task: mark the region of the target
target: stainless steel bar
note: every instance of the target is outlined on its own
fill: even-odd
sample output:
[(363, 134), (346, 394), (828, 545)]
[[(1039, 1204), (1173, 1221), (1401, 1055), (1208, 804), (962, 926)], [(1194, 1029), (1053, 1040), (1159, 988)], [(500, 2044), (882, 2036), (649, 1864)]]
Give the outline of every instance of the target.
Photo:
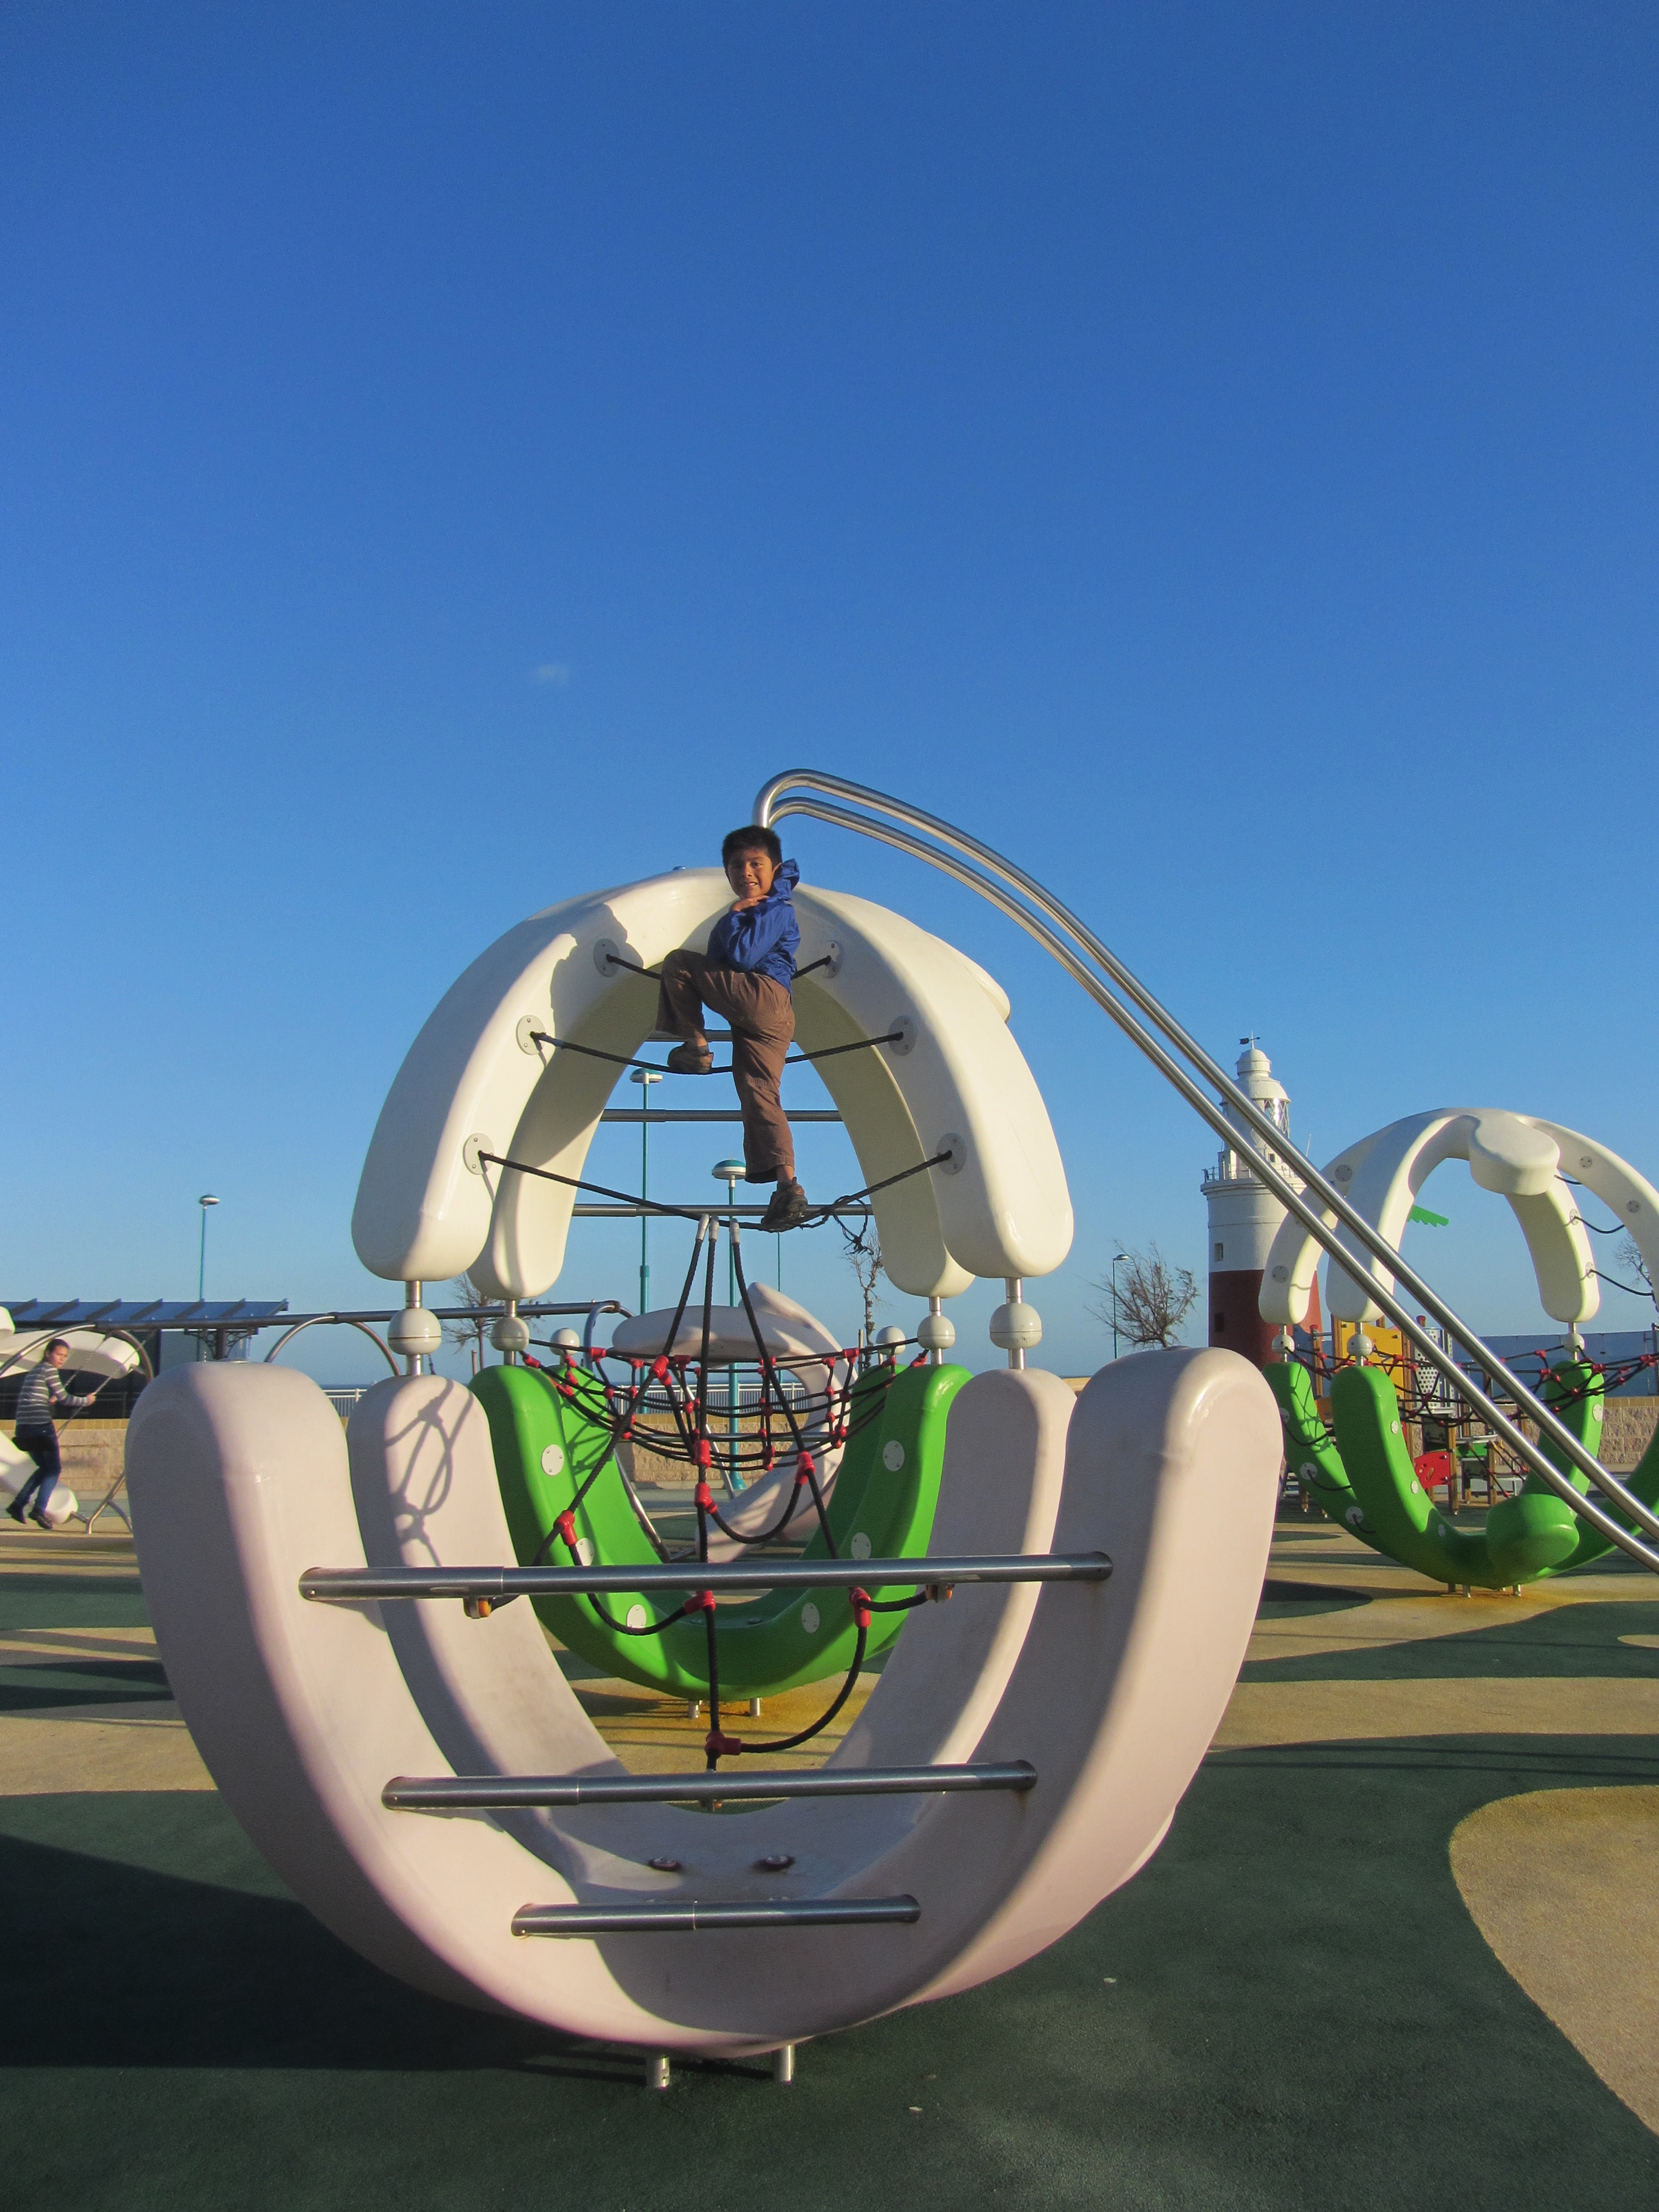
[[(389, 1322), (404, 1309), (341, 1310), (296, 1315), (286, 1311), (266, 1318), (244, 1317), (224, 1324), (238, 1334), (249, 1334), (274, 1328), (289, 1328), (313, 1323), (332, 1322), (357, 1324)], [(563, 1303), (520, 1301), (515, 1309), (521, 1319), (584, 1315), (593, 1310), (595, 1300)], [(500, 1317), (507, 1310), (502, 1301), (476, 1308), (459, 1307), (428, 1308), (441, 1321), (471, 1321)], [(138, 1322), (135, 1326), (144, 1333), (180, 1330), (196, 1334), (218, 1324), (210, 1321)], [(629, 1316), (629, 1310), (615, 1300), (597, 1301), (599, 1310)]]
[(720, 1773), (493, 1777), (489, 1776), (397, 1777), (385, 1786), (381, 1802), (391, 1809), (424, 1811), (526, 1808), (601, 1803), (720, 1802), (787, 1799), (1030, 1790), (1037, 1781), (1036, 1770), (1027, 1760), (872, 1769), (752, 1770)]
[(514, 1915), (510, 1928), (515, 1936), (580, 1937), (603, 1934), (707, 1932), (722, 1929), (841, 1926), (878, 1923), (914, 1923), (921, 1917), (918, 1899), (908, 1894), (866, 1899), (727, 1900), (611, 1905), (526, 1905)]
[[(671, 1123), (739, 1123), (743, 1117), (738, 1110), (706, 1109), (667, 1109), (657, 1110), (605, 1109), (599, 1116), (602, 1123), (639, 1124), (648, 1121), (652, 1127)], [(785, 1118), (791, 1122), (841, 1123), (843, 1118), (836, 1109), (787, 1110)]]
[(1111, 1573), (1111, 1561), (1101, 1552), (1075, 1554), (1010, 1555), (848, 1560), (774, 1558), (713, 1564), (694, 1560), (568, 1567), (314, 1568), (301, 1575), (298, 1590), (307, 1600), (351, 1603), (431, 1598), (503, 1600), (521, 1595), (575, 1595), (588, 1592), (713, 1591), (715, 1595), (776, 1589), (878, 1587), (927, 1584), (1104, 1582)]
[[(572, 1214), (578, 1218), (636, 1218), (647, 1214), (653, 1219), (665, 1218), (656, 1206), (643, 1206), (607, 1203), (574, 1205)], [(814, 1208), (814, 1212), (851, 1217), (867, 1217), (873, 1209), (866, 1203), (860, 1202), (830, 1207)], [(720, 1209), (722, 1218), (734, 1212), (740, 1217), (759, 1217), (767, 1210), (760, 1205), (740, 1205), (734, 1208), (722, 1205)], [(680, 1218), (691, 1208), (678, 1209)]]
[[(794, 771), (771, 780), (757, 798), (753, 818), (761, 823), (799, 812), (881, 841), (921, 860), (984, 896), (1044, 945), (1229, 1145), (1237, 1145), (1239, 1129), (1085, 963), (1096, 960), (1315, 1194), (1318, 1200), (1490, 1374), (1501, 1376), (1508, 1390), (1573, 1466), (1650, 1535), (1659, 1535), (1659, 1518), (1585, 1449), (1547, 1405), (1529, 1390), (1261, 1110), (1088, 927), (1024, 872), (967, 834), (890, 796), (814, 771)], [(1374, 1302), (1547, 1486), (1629, 1555), (1659, 1571), (1659, 1553), (1633, 1537), (1595, 1500), (1580, 1492), (1419, 1323), (1394, 1293), (1371, 1278), (1366, 1285)], [(1355, 1255), (1326, 1221), (1260, 1153), (1249, 1149), (1249, 1165), (1340, 1266), (1355, 1268)], [(840, 793), (915, 825), (950, 851), (866, 815), (809, 798), (778, 796), (794, 787)], [(1073, 939), (1066, 945), (1049, 921)]]

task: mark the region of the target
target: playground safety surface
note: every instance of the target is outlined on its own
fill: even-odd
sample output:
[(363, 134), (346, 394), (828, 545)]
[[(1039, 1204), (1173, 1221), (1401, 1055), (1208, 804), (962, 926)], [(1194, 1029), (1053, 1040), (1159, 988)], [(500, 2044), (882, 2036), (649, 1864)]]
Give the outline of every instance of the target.
[[(1659, 1585), (1620, 1561), (1514, 1597), (1449, 1598), (1327, 1523), (1281, 1521), (1251, 1654), (1214, 1745), (1160, 1850), (1140, 1876), (1045, 1955), (983, 1989), (805, 2047), (793, 2089), (775, 2088), (763, 2064), (677, 2063), (667, 2094), (645, 2093), (638, 2058), (417, 1996), (343, 1950), (273, 1880), (219, 1802), (167, 1696), (128, 1540), (118, 1536), (0, 1536), (0, 1880), (9, 1908), (0, 1951), (8, 2064), (0, 2079), (0, 2206), (342, 2208), (552, 2202), (596, 2212), (988, 2205), (1142, 2208), (1620, 2207), (1659, 2193), (1659, 1917), (1643, 1905), (1659, 1805)], [(632, 1766), (696, 1767), (706, 1717), (570, 1664), (578, 1693)], [(725, 1724), (758, 1737), (798, 1726), (822, 1706), (820, 1685)], [(858, 1707), (797, 1755), (816, 1765)]]

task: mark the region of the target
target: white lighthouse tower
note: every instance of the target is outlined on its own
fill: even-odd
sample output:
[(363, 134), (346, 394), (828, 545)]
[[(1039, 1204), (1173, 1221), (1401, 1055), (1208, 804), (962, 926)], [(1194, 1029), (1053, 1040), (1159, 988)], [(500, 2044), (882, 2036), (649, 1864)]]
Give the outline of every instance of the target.
[[(1283, 1162), (1229, 1105), (1224, 1114), (1238, 1130), (1237, 1139), (1220, 1151), (1216, 1167), (1204, 1174), (1202, 1187), (1209, 1214), (1209, 1344), (1236, 1351), (1261, 1367), (1268, 1362), (1278, 1327), (1261, 1319), (1258, 1301), (1267, 1253), (1286, 1210), (1251, 1170), (1250, 1159), (1263, 1155), (1283, 1170)], [(1251, 1036), (1244, 1038), (1237, 1066), (1237, 1085), (1273, 1123), (1289, 1135), (1289, 1096), (1273, 1075), (1270, 1060)], [(1307, 1326), (1319, 1329), (1316, 1284)]]

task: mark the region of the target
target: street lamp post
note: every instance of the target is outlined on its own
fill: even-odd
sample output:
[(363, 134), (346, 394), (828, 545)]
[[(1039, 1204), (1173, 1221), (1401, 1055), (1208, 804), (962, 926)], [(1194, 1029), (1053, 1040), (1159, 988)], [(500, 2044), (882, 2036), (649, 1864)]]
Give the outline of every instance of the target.
[[(648, 1198), (648, 1143), (649, 1086), (664, 1079), (659, 1071), (641, 1067), (631, 1072), (629, 1080), (641, 1087), (641, 1200)], [(641, 1220), (640, 1312), (649, 1311), (648, 1213), (642, 1210)]]
[[(736, 1187), (744, 1172), (744, 1162), (728, 1158), (718, 1162), (711, 1171), (714, 1179), (726, 1182), (728, 1192), (728, 1304), (735, 1309), (738, 1299), (735, 1259)], [(733, 1366), (727, 1369), (728, 1398), (728, 1488), (734, 1493), (745, 1487), (737, 1468), (738, 1423), (737, 1397), (737, 1369)]]
[(201, 1211), (201, 1223), (198, 1259), (198, 1304), (202, 1303), (204, 1298), (205, 1238), (209, 1208), (218, 1206), (220, 1200), (213, 1194), (203, 1194), (198, 1200)]
[[(198, 1306), (204, 1302), (205, 1250), (205, 1238), (209, 1208), (217, 1206), (221, 1201), (214, 1194), (203, 1194), (198, 1200), (200, 1212), (200, 1235), (198, 1250)], [(207, 1356), (207, 1340), (204, 1334), (198, 1337), (198, 1359)]]
[(1112, 1321), (1114, 1343), (1113, 1356), (1115, 1361), (1119, 1355), (1118, 1301), (1115, 1270), (1118, 1266), (1125, 1261), (1127, 1255), (1120, 1254), (1115, 1256), (1111, 1263), (1111, 1291)]

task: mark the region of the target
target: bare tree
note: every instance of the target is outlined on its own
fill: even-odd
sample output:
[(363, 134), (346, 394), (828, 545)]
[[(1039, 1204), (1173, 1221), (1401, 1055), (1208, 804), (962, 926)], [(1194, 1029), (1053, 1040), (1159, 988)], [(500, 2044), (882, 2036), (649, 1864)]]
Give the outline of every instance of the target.
[(1091, 1285), (1102, 1294), (1102, 1303), (1086, 1309), (1120, 1337), (1135, 1347), (1168, 1347), (1173, 1343), (1198, 1297), (1198, 1285), (1193, 1273), (1166, 1261), (1154, 1242), (1142, 1253), (1127, 1248), (1115, 1274)]
[(860, 1218), (856, 1230), (850, 1226), (847, 1217), (837, 1218), (847, 1247), (846, 1257), (859, 1282), (864, 1314), (864, 1342), (867, 1347), (873, 1340), (873, 1310), (883, 1302), (875, 1293), (875, 1283), (883, 1272), (882, 1252), (873, 1216)]
[(1656, 1305), (1659, 1307), (1659, 1297), (1656, 1297), (1651, 1272), (1639, 1248), (1632, 1236), (1626, 1233), (1616, 1248), (1616, 1257), (1620, 1264), (1633, 1276)]
[(447, 1340), (471, 1352), (473, 1372), (477, 1373), (483, 1365), (487, 1323), (485, 1316), (488, 1309), (500, 1302), (480, 1288), (469, 1272), (452, 1279), (449, 1285), (453, 1304), (469, 1308), (471, 1317), (443, 1323), (443, 1334)]

